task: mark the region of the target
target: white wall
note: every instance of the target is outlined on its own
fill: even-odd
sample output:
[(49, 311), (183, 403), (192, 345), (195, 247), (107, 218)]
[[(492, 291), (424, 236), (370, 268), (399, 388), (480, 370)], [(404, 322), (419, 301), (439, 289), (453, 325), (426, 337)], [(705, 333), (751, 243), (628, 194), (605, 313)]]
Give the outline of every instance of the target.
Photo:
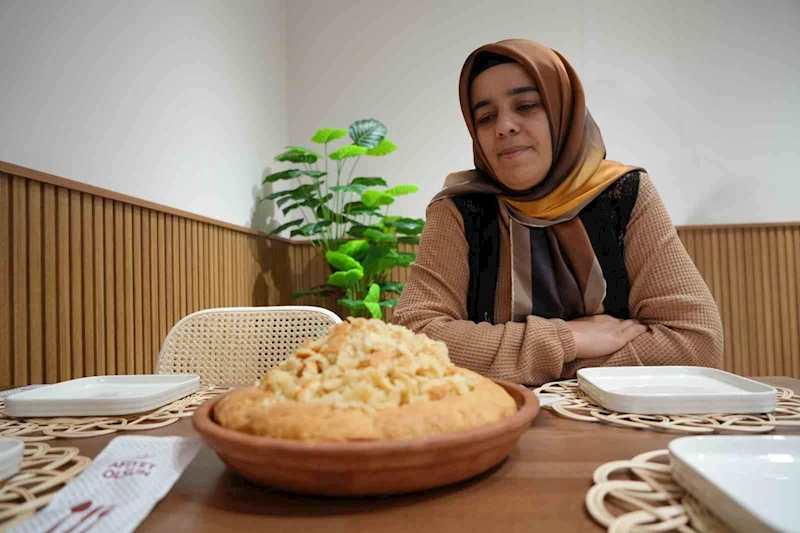
[(800, 194), (800, 31), (800, 1), (677, 1), (507, 0), (501, 3), (426, 0), (420, 1), (373, 0), (369, 2), (292, 0), (288, 10), (288, 39), (289, 139), (292, 144), (306, 143), (317, 127), (345, 127), (355, 119), (373, 117), (383, 121), (400, 150), (386, 158), (361, 162), (357, 175), (386, 177), (391, 183), (416, 183), (423, 190), (398, 202), (397, 212), (419, 217), (448, 172), (472, 167), (470, 141), (460, 114), (457, 93), (458, 74), (467, 54), (482, 44), (512, 37), (536, 39), (563, 52), (576, 68), (585, 85), (589, 107), (603, 131), (609, 158), (646, 167), (656, 182), (676, 224), (722, 223), (800, 220), (797, 198)]
[(257, 187), (273, 155), (286, 144), (288, 132), (286, 85), (286, 0), (221, 1), (209, 0), (129, 1), (109, 0), (83, 1), (1, 0), (0, 9), (0, 159), (240, 225), (249, 225)]

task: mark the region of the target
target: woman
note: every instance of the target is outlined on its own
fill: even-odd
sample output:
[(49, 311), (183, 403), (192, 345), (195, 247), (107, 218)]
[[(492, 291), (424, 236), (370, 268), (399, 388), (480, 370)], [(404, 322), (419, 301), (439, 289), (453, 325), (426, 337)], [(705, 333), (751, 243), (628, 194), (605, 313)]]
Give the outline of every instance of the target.
[(533, 385), (573, 377), (579, 368), (590, 366), (650, 365), (696, 365), (718, 367), (723, 352), (722, 327), (714, 300), (681, 243), (653, 183), (644, 170), (605, 160), (605, 149), (599, 129), (586, 109), (582, 85), (572, 67), (560, 54), (540, 44), (524, 40), (509, 40), (481, 47), (469, 56), (460, 75), (461, 110), (472, 138), (476, 170), (448, 175), (444, 189), (431, 201), (417, 256), (394, 316), (394, 322), (446, 343), (454, 363), (488, 376)]

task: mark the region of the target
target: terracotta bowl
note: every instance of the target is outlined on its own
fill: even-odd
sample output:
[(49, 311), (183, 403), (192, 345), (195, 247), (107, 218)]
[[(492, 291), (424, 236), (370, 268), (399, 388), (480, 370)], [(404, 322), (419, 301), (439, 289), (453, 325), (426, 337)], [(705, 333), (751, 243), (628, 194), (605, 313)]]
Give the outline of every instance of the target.
[(532, 392), (517, 384), (495, 380), (515, 399), (518, 411), (509, 417), (479, 428), (432, 438), (367, 442), (307, 442), (250, 435), (225, 428), (214, 421), (213, 408), (222, 397), (207, 402), (197, 409), (193, 417), (193, 424), (204, 440), (230, 468), (253, 482), (299, 493), (335, 496), (347, 496), (403, 493), (433, 488), (465, 480), (489, 469), (505, 459), (539, 412), (539, 402)]

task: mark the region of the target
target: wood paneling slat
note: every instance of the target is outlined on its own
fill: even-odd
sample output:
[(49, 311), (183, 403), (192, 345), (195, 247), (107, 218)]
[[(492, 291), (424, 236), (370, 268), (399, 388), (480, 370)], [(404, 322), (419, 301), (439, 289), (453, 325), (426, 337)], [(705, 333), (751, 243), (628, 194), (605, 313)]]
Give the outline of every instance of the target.
[(15, 177), (12, 182), (12, 261), (11, 266), (13, 329), (13, 359), (14, 377), (13, 382), (16, 387), (28, 383), (28, 299), (27, 231), (27, 199), (26, 182), (23, 178)]
[(169, 312), (167, 304), (167, 295), (170, 289), (166, 282), (167, 278), (166, 274), (167, 270), (166, 253), (167, 249), (166, 230), (166, 216), (162, 213), (158, 213), (157, 218), (157, 236), (158, 272), (159, 286), (158, 295), (159, 317), (159, 337), (161, 343), (165, 339), (168, 330)]
[(93, 207), (91, 196), (84, 194), (81, 198), (82, 215), (81, 213), (83, 249), (81, 269), (82, 273), (84, 321), (84, 371), (86, 376), (96, 376), (95, 345), (95, 305), (94, 290), (95, 286), (94, 273)]
[(116, 311), (117, 307), (116, 290), (116, 267), (114, 203), (110, 200), (103, 199), (103, 228), (105, 267), (105, 297), (106, 307), (105, 311), (106, 337), (106, 372), (110, 375), (116, 374), (116, 349), (117, 345), (116, 330)]
[(151, 272), (150, 210), (142, 210), (142, 320), (143, 334), (142, 338), (144, 355), (143, 368), (143, 373), (152, 373), (153, 362), (156, 355), (154, 351), (154, 345), (152, 337), (152, 315), (151, 292), (152, 287)]
[(172, 284), (173, 314), (173, 322), (168, 326), (171, 328), (183, 317), (182, 308), (181, 295), (180, 256), (179, 248), (180, 244), (179, 230), (180, 222), (179, 218), (173, 216), (172, 223), (172, 271), (168, 274), (172, 276)]
[(196, 312), (199, 308), (198, 295), (199, 291), (198, 280), (198, 265), (199, 261), (198, 256), (197, 225), (197, 221), (188, 221), (189, 237), (189, 267), (191, 274), (189, 277), (190, 282), (189, 289), (189, 306), (191, 312)]
[(750, 368), (753, 375), (759, 375), (761, 362), (759, 358), (760, 348), (759, 330), (757, 317), (760, 316), (760, 310), (758, 306), (756, 284), (761, 279), (756, 277), (756, 264), (757, 262), (753, 256), (757, 251), (756, 247), (758, 243), (755, 234), (755, 230), (744, 230), (744, 239), (745, 251), (746, 279), (750, 281), (746, 283), (747, 293), (746, 319), (749, 339), (748, 348), (748, 359), (750, 363)]
[(140, 374), (144, 372), (144, 359), (146, 355), (144, 348), (144, 335), (142, 315), (143, 294), (142, 251), (142, 231), (141, 208), (137, 206), (132, 206), (132, 221), (133, 243), (132, 249), (133, 263), (133, 278), (131, 286), (133, 299), (133, 359), (131, 368), (133, 373)]
[(200, 258), (198, 271), (200, 280), (199, 301), (200, 309), (206, 309), (208, 306), (208, 292), (209, 288), (208, 269), (208, 259), (207, 252), (208, 240), (207, 225), (203, 223), (199, 223), (199, 234), (198, 238), (199, 248), (199, 256)]
[(0, 172), (0, 354), (9, 354), (0, 358), (0, 387), (5, 389), (13, 387), (12, 338), (12, 299), (11, 270), (10, 266), (12, 241), (11, 234), (12, 224), (11, 177)]
[(743, 369), (741, 353), (741, 345), (738, 337), (739, 309), (739, 288), (738, 284), (739, 274), (739, 265), (737, 259), (736, 237), (734, 229), (725, 231), (726, 240), (724, 248), (727, 252), (724, 260), (729, 270), (728, 283), (727, 313), (723, 314), (725, 341), (725, 353), (732, 362), (733, 372), (742, 375)]
[[(789, 322), (787, 326), (789, 330), (790, 346), (788, 353), (791, 363), (791, 375), (795, 376), (800, 375), (800, 300), (798, 297), (798, 287), (800, 287), (800, 280), (794, 270), (800, 261), (800, 249), (796, 248), (794, 234), (800, 235), (800, 230), (793, 230), (789, 229), (786, 233), (787, 253), (787, 270), (788, 282), (787, 291), (789, 306)], [(787, 366), (787, 374), (790, 369)]]
[(28, 243), (28, 297), (29, 359), (29, 373), (28, 380), (32, 383), (45, 383), (45, 378), (43, 354), (44, 326), (44, 293), (42, 269), (43, 265), (42, 230), (42, 184), (35, 182), (29, 182), (27, 187)]
[(45, 378), (46, 383), (55, 383), (59, 380), (58, 373), (59, 356), (58, 337), (58, 297), (57, 278), (58, 274), (57, 235), (56, 218), (57, 214), (56, 199), (56, 188), (46, 183), (43, 187), (43, 230), (44, 252), (44, 292), (45, 296), (44, 319), (45, 336), (44, 340)]
[[(792, 238), (794, 255), (794, 259), (793, 263), (794, 267), (795, 293), (795, 304), (793, 307), (797, 313), (794, 318), (793, 324), (795, 333), (800, 332), (800, 227), (795, 227), (792, 231)], [(792, 353), (792, 361), (793, 367), (792, 376), (796, 377), (800, 377), (800, 348), (796, 342), (795, 347)]]
[(179, 288), (180, 319), (187, 315), (187, 279), (186, 258), (187, 254), (186, 249), (186, 219), (180, 217), (178, 227), (178, 277), (176, 281)]
[(116, 295), (115, 316), (116, 324), (115, 362), (116, 374), (123, 374), (127, 372), (125, 354), (126, 344), (125, 309), (127, 305), (125, 291), (125, 266), (123, 204), (114, 201), (114, 219), (115, 287)]
[(761, 254), (760, 254), (762, 273), (762, 278), (763, 310), (765, 323), (763, 328), (766, 341), (765, 357), (766, 361), (766, 375), (775, 375), (775, 360), (772, 356), (774, 348), (774, 337), (772, 329), (773, 303), (771, 272), (769, 241), (769, 229), (758, 229), (761, 246)]
[[(768, 275), (762, 265), (762, 253), (766, 251), (762, 246), (761, 230), (757, 229), (752, 230), (754, 249), (754, 276), (753, 281), (757, 288), (755, 295), (755, 303), (756, 317), (765, 317), (763, 285), (763, 277)], [(757, 329), (758, 345), (758, 371), (759, 375), (768, 375), (767, 348), (767, 341), (765, 333), (765, 328), (760, 325)]]
[(789, 298), (789, 290), (787, 254), (788, 248), (785, 244), (787, 240), (787, 230), (784, 228), (775, 229), (776, 239), (775, 245), (777, 256), (778, 280), (779, 289), (778, 293), (780, 300), (780, 320), (776, 322), (776, 326), (781, 337), (782, 343), (781, 350), (783, 354), (782, 368), (781, 373), (785, 375), (791, 371), (791, 345), (790, 332), (793, 325), (790, 321)]
[(69, 191), (59, 187), (56, 191), (57, 199), (57, 232), (58, 276), (57, 280), (58, 288), (58, 335), (59, 357), (59, 381), (68, 380), (73, 377), (71, 352), (72, 348), (71, 337), (71, 329), (70, 274), (70, 227), (69, 204)]
[(753, 375), (750, 369), (749, 330), (747, 326), (750, 303), (748, 299), (747, 284), (747, 272), (745, 260), (745, 240), (744, 231), (740, 228), (734, 229), (735, 237), (735, 262), (738, 269), (738, 275), (735, 277), (738, 285), (739, 304), (737, 308), (738, 312), (738, 316), (734, 322), (737, 335), (735, 338), (742, 362), (742, 375), (749, 376)]
[(124, 239), (127, 244), (124, 256), (124, 279), (125, 301), (124, 314), (125, 312), (125, 373), (130, 374), (134, 374), (135, 334), (134, 278), (133, 235), (133, 205), (124, 205)]
[(155, 372), (155, 366), (160, 348), (161, 341), (159, 320), (160, 320), (159, 298), (158, 247), (158, 217), (156, 211), (149, 211), (150, 249), (149, 255), (150, 259), (150, 314), (152, 355), (151, 368), (151, 372)]
[(70, 219), (70, 276), (71, 316), (72, 364), (72, 378), (85, 377), (83, 331), (83, 311), (82, 270), (81, 265), (83, 260), (81, 202), (81, 194), (76, 191), (70, 191), (69, 199)]
[(95, 370), (97, 375), (106, 375), (106, 356), (106, 325), (105, 286), (106, 268), (104, 247), (105, 243), (104, 222), (104, 210), (103, 199), (95, 196), (92, 200), (93, 206), (93, 231), (94, 253), (94, 297), (95, 337), (95, 358), (96, 366)]
[(173, 265), (173, 223), (172, 216), (167, 215), (165, 221), (165, 278), (166, 282), (165, 289), (166, 307), (167, 319), (165, 323), (165, 335), (175, 323), (175, 304), (178, 302), (174, 295), (173, 282), (174, 278)]

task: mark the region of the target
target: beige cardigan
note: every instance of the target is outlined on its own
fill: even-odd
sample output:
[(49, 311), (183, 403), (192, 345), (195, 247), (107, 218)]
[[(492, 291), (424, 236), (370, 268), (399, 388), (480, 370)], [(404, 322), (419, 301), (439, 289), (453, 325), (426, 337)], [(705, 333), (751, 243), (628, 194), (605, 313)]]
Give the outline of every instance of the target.
[(594, 359), (577, 359), (574, 338), (563, 320), (528, 316), (525, 322), (511, 322), (511, 278), (510, 239), (507, 215), (500, 220), (501, 234), (499, 270), (495, 302), (495, 325), (485, 322), (477, 324), (467, 319), (467, 290), (469, 278), (468, 248), (461, 216), (452, 200), (445, 199), (429, 205), (416, 261), (410, 267), (409, 278), (394, 315), (393, 322), (447, 343), (452, 360), (458, 365), (491, 377), (532, 385), (574, 377), (579, 368), (593, 366), (658, 365), (690, 365), (719, 367), (723, 351), (723, 333), (718, 311), (710, 292), (682, 244), (652, 181), (642, 172), (638, 195), (625, 236), (625, 262), (630, 282), (629, 308), (631, 316), (649, 326), (649, 330), (612, 355)]

